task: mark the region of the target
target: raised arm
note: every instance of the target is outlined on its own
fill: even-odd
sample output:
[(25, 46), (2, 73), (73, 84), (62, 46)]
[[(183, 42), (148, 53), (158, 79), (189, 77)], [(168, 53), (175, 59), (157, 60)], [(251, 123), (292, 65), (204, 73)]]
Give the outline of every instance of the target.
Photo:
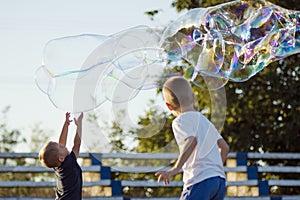
[(65, 146), (66, 146), (67, 139), (68, 133), (68, 127), (70, 123), (71, 122), (73, 121), (68, 118), (70, 118), (70, 114), (68, 111), (65, 115), (65, 121), (60, 135), (59, 140), (59, 144), (61, 144)]
[(229, 146), (224, 139), (219, 139), (217, 142), (220, 152), (222, 159), (223, 164), (224, 164), (226, 160), (230, 149)]
[(194, 150), (197, 144), (197, 139), (194, 137), (192, 136), (185, 139), (184, 146), (174, 166), (169, 170), (165, 172), (158, 172), (154, 175), (157, 176), (158, 176), (158, 182), (163, 181), (164, 181), (165, 186), (167, 184), (169, 184), (171, 178), (177, 174), (178, 173), (179, 173), (182, 168), (182, 167)]
[(78, 119), (74, 118), (75, 123), (77, 127), (76, 132), (74, 139), (74, 144), (72, 149), (77, 159), (79, 154), (81, 144), (82, 130), (82, 125), (83, 113), (82, 113), (76, 118)]

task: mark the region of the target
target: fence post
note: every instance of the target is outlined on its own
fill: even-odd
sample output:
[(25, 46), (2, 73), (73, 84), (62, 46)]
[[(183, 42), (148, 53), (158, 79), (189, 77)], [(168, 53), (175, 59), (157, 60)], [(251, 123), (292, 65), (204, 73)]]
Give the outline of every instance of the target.
[(122, 196), (122, 190), (121, 181), (112, 180), (111, 183), (112, 192), (112, 196)]
[(245, 152), (238, 152), (236, 156), (237, 164), (237, 166), (247, 166), (247, 159), (248, 155), (247, 154), (249, 153)]
[(110, 180), (111, 178), (111, 167), (105, 166), (101, 166), (100, 179), (103, 180), (108, 180), (106, 179)]
[(247, 174), (248, 180), (258, 180), (258, 167), (256, 166), (248, 166), (247, 169)]
[(268, 181), (266, 180), (259, 180), (258, 182), (259, 192), (259, 196), (268, 196), (269, 194), (269, 188)]

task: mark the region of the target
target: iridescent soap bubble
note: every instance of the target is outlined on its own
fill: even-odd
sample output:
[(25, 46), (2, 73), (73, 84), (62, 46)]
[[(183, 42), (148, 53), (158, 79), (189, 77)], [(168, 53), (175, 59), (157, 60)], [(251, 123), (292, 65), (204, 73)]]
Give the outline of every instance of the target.
[(52, 103), (58, 108), (75, 113), (94, 109), (107, 100), (119, 103), (128, 101), (136, 96), (142, 90), (146, 88), (151, 84), (155, 84), (157, 78), (148, 75), (155, 73), (155, 77), (161, 74), (162, 62), (158, 60), (157, 54), (159, 50), (158, 45), (160, 37), (155, 31), (146, 26), (137, 26), (109, 36), (91, 35), (86, 34), (82, 35), (65, 37), (52, 40), (46, 44), (43, 57), (43, 64), (36, 72), (36, 83), (41, 90), (48, 95)]
[(213, 7), (193, 9), (167, 26), (162, 35), (147, 26), (137, 26), (109, 36), (91, 35), (86, 34), (55, 39), (48, 42), (45, 47), (42, 66), (36, 71), (36, 81), (39, 88), (48, 95), (52, 103), (59, 108), (75, 112), (87, 111), (97, 107), (107, 100), (117, 103), (127, 102), (136, 97), (140, 91), (155, 88), (162, 78), (170, 76), (165, 70), (167, 66), (165, 60), (170, 63), (184, 59), (193, 67), (187, 67), (183, 75), (197, 86), (204, 87), (214, 90), (224, 86), (228, 81), (242, 82), (247, 80), (262, 70), (270, 63), (299, 52), (299, 12), (285, 9), (265, 1), (235, 1), (218, 5)]
[[(197, 8), (190, 11), (167, 26), (165, 30), (157, 31), (146, 26), (139, 26), (127, 29), (112, 35), (107, 36), (86, 34), (55, 39), (48, 42), (45, 47), (42, 66), (36, 72), (36, 83), (41, 90), (48, 95), (50, 100), (57, 108), (75, 113), (85, 111), (93, 111), (102, 119), (110, 119), (117, 123), (124, 130), (130, 133), (130, 128), (138, 125), (137, 120), (130, 117), (130, 112), (133, 111), (136, 119), (150, 108), (141, 104), (148, 104), (149, 100), (157, 99), (157, 92), (166, 78), (175, 75), (171, 68), (183, 60), (187, 61), (191, 66), (185, 68), (183, 75), (197, 86), (209, 89), (212, 105), (212, 120), (218, 122), (217, 128), (221, 131), (225, 117), (226, 97), (223, 86), (229, 81), (241, 82), (247, 80), (262, 70), (270, 63), (299, 52), (299, 12), (285, 9), (265, 1), (235, 1), (207, 8)], [(153, 131), (154, 124), (149, 124), (142, 133), (147, 133), (137, 137), (152, 137), (148, 133), (155, 134), (163, 127), (165, 121), (159, 121)], [(160, 112), (164, 103), (161, 102), (152, 106)], [(97, 133), (94, 138), (102, 140), (102, 136)], [(94, 150), (93, 145), (87, 146)], [(119, 118), (120, 113), (125, 115)]]
[(168, 53), (170, 61), (182, 58), (191, 64), (193, 68), (193, 73), (189, 73), (189, 79), (197, 85), (201, 86), (201, 79), (205, 81), (210, 89), (216, 89), (226, 84), (228, 80), (238, 82), (246, 81), (266, 67), (270, 63), (294, 54), (299, 53), (300, 48), (299, 37), (299, 20), (300, 12), (285, 9), (266, 1), (260, 0), (258, 1), (235, 1), (218, 5), (213, 7), (192, 9), (184, 15), (176, 20), (167, 27), (162, 36), (161, 43), (161, 47)]

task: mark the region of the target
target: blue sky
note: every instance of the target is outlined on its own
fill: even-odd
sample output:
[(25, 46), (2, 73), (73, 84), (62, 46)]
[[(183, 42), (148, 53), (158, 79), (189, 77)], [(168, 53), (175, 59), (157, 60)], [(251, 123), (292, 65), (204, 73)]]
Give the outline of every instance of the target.
[[(34, 72), (42, 64), (42, 53), (44, 46), (49, 40), (60, 37), (90, 33), (88, 34), (110, 35), (128, 28), (140, 25), (147, 25), (154, 28), (161, 28), (165, 26), (172, 20), (174, 20), (180, 16), (175, 9), (171, 7), (171, 0), (128, 0), (118, 1), (96, 0), (47, 0), (43, 1), (35, 0), (0, 0), (0, 66), (1, 70), (0, 77), (0, 108), (2, 111), (5, 106), (12, 106), (8, 114), (8, 126), (22, 131), (23, 135), (29, 134), (32, 128), (35, 124), (40, 123), (45, 130), (53, 130), (56, 134), (60, 131), (64, 116), (64, 112), (54, 107), (49, 100), (47, 96), (40, 91), (35, 84), (34, 79)], [(153, 22), (143, 12), (161, 8), (160, 14), (158, 14)]]

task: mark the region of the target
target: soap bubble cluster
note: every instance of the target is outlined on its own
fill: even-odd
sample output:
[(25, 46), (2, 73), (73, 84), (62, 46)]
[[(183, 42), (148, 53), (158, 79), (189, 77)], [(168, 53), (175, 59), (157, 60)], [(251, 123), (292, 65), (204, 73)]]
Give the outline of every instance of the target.
[[(206, 88), (210, 91), (212, 107), (211, 120), (218, 119), (217, 129), (221, 130), (225, 120), (225, 116), (226, 98), (224, 86), (228, 81), (241, 82), (249, 79), (273, 62), (299, 52), (300, 40), (300, 12), (288, 10), (263, 0), (239, 0), (211, 7), (192, 9), (171, 23), (163, 30), (158, 30), (145, 26), (133, 27), (108, 36), (87, 34), (66, 37), (50, 40), (45, 46), (42, 65), (36, 70), (35, 77), (37, 87), (47, 95), (55, 107), (74, 113), (86, 111), (93, 111), (99, 114), (102, 119), (113, 117), (119, 124), (123, 123), (129, 128), (136, 125), (136, 121), (129, 117), (131, 110), (135, 110), (135, 117), (144, 112), (150, 100), (158, 99), (157, 92), (166, 78), (177, 74), (172, 70), (178, 63), (184, 67), (181, 75), (198, 87)], [(165, 121), (161, 120), (155, 125), (156, 129), (152, 131), (153, 135), (163, 127)], [(155, 109), (161, 111), (165, 110), (162, 101), (154, 105)], [(120, 113), (124, 114), (120, 121)], [(155, 126), (149, 125), (148, 130)], [(224, 99), (218, 99), (214, 97), (221, 97)], [(128, 109), (130, 105), (134, 109)], [(109, 107), (108, 111), (103, 109)], [(143, 108), (142, 104), (147, 104)]]
[(272, 62), (299, 52), (299, 19), (300, 13), (282, 8), (266, 1), (243, 1), (239, 0), (211, 7), (193, 9), (170, 24), (162, 31), (156, 31), (146, 26), (140, 26), (131, 28), (109, 36), (93, 35), (86, 34), (82, 35), (65, 37), (52, 40), (46, 44), (43, 57), (43, 65), (36, 71), (36, 82), (39, 88), (48, 95), (52, 103), (59, 108), (76, 112), (92, 110), (107, 100), (117, 103), (129, 101), (137, 96), (141, 91), (158, 87), (163, 77), (167, 77), (166, 68), (173, 62), (184, 60), (191, 65), (185, 69), (184, 76), (197, 86), (212, 89), (217, 89), (223, 86), (229, 81), (241, 82), (247, 80), (262, 70)]
[(171, 60), (175, 58), (180, 59), (184, 59), (192, 65), (194, 70), (189, 77), (194, 84), (200, 86), (200, 81), (204, 76), (217, 81), (211, 84), (211, 88), (222, 86), (228, 81), (241, 82), (249, 79), (262, 70), (272, 62), (300, 52), (300, 26), (299, 22), (300, 12), (288, 10), (268, 2), (260, 1), (236, 1), (223, 4), (212, 7), (192, 9), (187, 13), (168, 26), (164, 32), (161, 39), (161, 46), (170, 56)]

